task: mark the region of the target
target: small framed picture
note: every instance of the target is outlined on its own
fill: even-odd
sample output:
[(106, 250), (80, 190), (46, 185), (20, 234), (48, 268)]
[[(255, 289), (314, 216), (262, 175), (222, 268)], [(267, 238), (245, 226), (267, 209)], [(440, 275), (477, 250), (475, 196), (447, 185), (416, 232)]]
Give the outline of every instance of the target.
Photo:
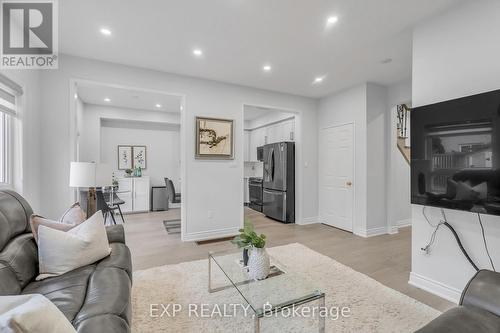
[(210, 118), (200, 117), (196, 117), (196, 137), (195, 158), (200, 159), (234, 159), (233, 121), (233, 120)]
[(132, 146), (123, 145), (119, 145), (117, 150), (118, 152), (118, 170), (121, 170), (132, 169)]
[(134, 168), (139, 167), (142, 169), (146, 169), (147, 166), (146, 161), (147, 157), (146, 152), (146, 146), (133, 146), (132, 149), (133, 162), (133, 166)]

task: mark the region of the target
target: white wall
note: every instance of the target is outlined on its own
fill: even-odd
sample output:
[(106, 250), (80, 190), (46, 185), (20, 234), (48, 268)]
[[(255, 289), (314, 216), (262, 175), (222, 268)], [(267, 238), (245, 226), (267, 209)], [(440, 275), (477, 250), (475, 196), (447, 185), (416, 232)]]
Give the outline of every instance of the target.
[[(17, 127), (18, 133), (22, 139), (19, 141), (21, 154), (16, 162), (14, 172), (15, 189), (25, 197), (35, 212), (40, 212), (41, 206), (40, 202), (41, 192), (41, 178), (47, 173), (52, 172), (50, 168), (41, 170), (40, 165), (45, 157), (40, 153), (41, 147), (41, 132), (44, 129), (40, 126), (41, 118), (40, 114), (41, 110), (40, 72), (29, 70), (2, 70), (1, 73), (23, 87), (24, 93), (20, 100), (21, 111), (19, 117), (21, 126)], [(43, 194), (50, 197), (48, 193)], [(45, 173), (41, 172), (46, 169)]]
[[(413, 106), (419, 106), (488, 91), (500, 89), (500, 43), (496, 42), (500, 39), (500, 2), (494, 0), (468, 1), (453, 10), (420, 25), (414, 30), (413, 51), (413, 69), (412, 98)], [(464, 258), (451, 234), (444, 228), (439, 232), (437, 241), (430, 255), (423, 255), (420, 249), (428, 241), (432, 228), (428, 226), (421, 213), (422, 207), (414, 205), (412, 211), (412, 269), (410, 283), (454, 301), (458, 301), (460, 293), (474, 272), (472, 268)], [(489, 268), (476, 215), (468, 212), (446, 210), (448, 220), (456, 229), (469, 253), (481, 268)], [(485, 215), (483, 219), (487, 239), (494, 262), (500, 268), (500, 216)], [(439, 217), (439, 209), (427, 209), (435, 224)]]
[(147, 163), (146, 168), (141, 172), (145, 176), (150, 176), (151, 186), (165, 186), (164, 178), (166, 177), (172, 180), (176, 189), (176, 192), (180, 192), (180, 128), (175, 129), (166, 126), (162, 128), (140, 124), (140, 126), (121, 124), (114, 126), (115, 123), (111, 123), (105, 122), (101, 128), (101, 162), (112, 166), (114, 172), (116, 177), (124, 177), (124, 170), (118, 170), (117, 151), (118, 145), (142, 145), (146, 146), (146, 150)]
[(387, 233), (387, 213), (386, 196), (387, 188), (386, 184), (387, 150), (387, 142), (388, 136), (386, 123), (387, 109), (387, 88), (373, 83), (367, 83), (367, 90), (366, 100), (367, 142), (367, 223), (366, 234), (367, 236)]
[(121, 108), (109, 106), (104, 106), (88, 104), (84, 104), (81, 113), (81, 124), (78, 125), (80, 134), (80, 152), (79, 159), (82, 161), (100, 161), (101, 133), (101, 123), (103, 119), (112, 119), (116, 121), (141, 121), (145, 123), (172, 124), (180, 125), (180, 114), (175, 113), (140, 110)]
[[(42, 178), (42, 188), (51, 190), (52, 195), (42, 197), (43, 214), (49, 217), (58, 216), (71, 201), (71, 191), (68, 186), (69, 162), (72, 157), (72, 151), (69, 125), (72, 121), (69, 114), (70, 104), (71, 79), (82, 79), (182, 94), (186, 96), (186, 105), (182, 117), (181, 140), (185, 144), (181, 158), (184, 164), (183, 192), (183, 240), (191, 240), (218, 237), (235, 234), (243, 222), (243, 117), (243, 104), (264, 105), (280, 108), (298, 110), (298, 133), (303, 139), (297, 148), (299, 182), (296, 186), (300, 204), (297, 208), (298, 223), (307, 218), (315, 218), (317, 213), (317, 146), (315, 101), (311, 99), (181, 76), (137, 68), (69, 56), (61, 55), (58, 71), (43, 71), (42, 76), (43, 85), (42, 118), (42, 151), (43, 159), (40, 168), (52, 172)], [(207, 116), (235, 119), (235, 142), (236, 152), (234, 161), (214, 161), (194, 160), (194, 145), (195, 116)], [(207, 218), (209, 210), (213, 218)]]
[[(355, 234), (362, 235), (366, 234), (367, 226), (367, 146), (366, 100), (367, 85), (364, 84), (345, 90), (320, 100), (318, 111), (318, 131), (317, 135), (319, 139), (321, 129), (348, 123), (354, 123), (355, 159), (355, 167), (353, 184), (355, 193), (353, 230)], [(320, 152), (323, 151), (321, 146), (319, 148)]]
[[(295, 115), (294, 113), (272, 111), (270, 114), (261, 116), (251, 120), (245, 121), (244, 127), (246, 130), (250, 130), (265, 126), (270, 124), (279, 122), (296, 116)], [(244, 112), (248, 112), (250, 111), (246, 111)]]
[(387, 110), (388, 114), (387, 119), (388, 136), (387, 141), (388, 145), (387, 150), (388, 155), (387, 178), (387, 209), (388, 227), (390, 232), (395, 232), (398, 227), (405, 226), (411, 223), (410, 184), (410, 168), (409, 164), (397, 147), (397, 111), (396, 106), (404, 103), (411, 104), (411, 80), (406, 80), (388, 87)]

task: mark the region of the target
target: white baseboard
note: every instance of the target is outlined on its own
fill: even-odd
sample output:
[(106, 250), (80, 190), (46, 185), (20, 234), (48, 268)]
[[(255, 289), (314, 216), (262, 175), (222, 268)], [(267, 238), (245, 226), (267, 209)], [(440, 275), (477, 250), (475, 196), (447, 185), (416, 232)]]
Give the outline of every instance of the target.
[(208, 231), (191, 233), (182, 233), (182, 241), (186, 242), (189, 241), (200, 241), (214, 239), (227, 237), (234, 236), (239, 234), (239, 227), (234, 227), (232, 228), (228, 228)]
[(303, 218), (301, 222), (296, 224), (300, 225), (306, 225), (319, 223), (319, 218), (317, 217), (306, 217), (308, 218)]
[(388, 228), (386, 227), (375, 227), (377, 228), (372, 228), (363, 230), (359, 230), (355, 233), (358, 235), (365, 238), (370, 237), (386, 234), (388, 233)]
[(396, 222), (396, 224), (398, 228), (407, 227), (412, 225), (412, 219), (411, 218), (402, 220)]
[(439, 282), (423, 276), (411, 271), (410, 276), (408, 283), (413, 286), (421, 289), (445, 299), (458, 305), (461, 295), (462, 291)]

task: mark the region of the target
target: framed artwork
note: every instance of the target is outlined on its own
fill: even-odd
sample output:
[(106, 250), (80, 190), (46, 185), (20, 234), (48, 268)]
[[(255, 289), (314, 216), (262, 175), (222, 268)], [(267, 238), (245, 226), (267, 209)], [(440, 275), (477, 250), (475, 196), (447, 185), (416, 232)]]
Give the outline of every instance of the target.
[(196, 117), (196, 138), (195, 157), (198, 159), (234, 159), (233, 120), (210, 118), (200, 117)]
[(118, 145), (118, 150), (117, 148), (118, 154), (118, 170), (121, 170), (132, 169), (132, 146), (120, 145)]
[(146, 161), (147, 156), (146, 155), (146, 146), (132, 146), (133, 166), (134, 168), (139, 167), (144, 170), (147, 166)]

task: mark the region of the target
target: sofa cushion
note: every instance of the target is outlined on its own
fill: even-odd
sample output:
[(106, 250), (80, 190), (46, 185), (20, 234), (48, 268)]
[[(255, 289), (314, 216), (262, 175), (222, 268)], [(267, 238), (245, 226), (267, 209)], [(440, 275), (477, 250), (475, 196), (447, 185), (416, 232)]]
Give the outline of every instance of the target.
[(4, 273), (0, 273), (0, 280), (5, 279), (4, 274), (9, 276), (6, 278), (10, 280), (11, 273), (13, 273), (14, 273), (17, 280), (17, 285), (11, 285), (12, 288), (16, 290), (24, 288), (38, 273), (38, 264), (37, 247), (30, 232), (16, 237), (7, 244), (0, 253), (0, 264), (8, 267), (8, 269), (12, 272), (8, 274), (8, 270), (4, 270)]
[(128, 323), (122, 318), (118, 316), (111, 314), (102, 314), (104, 315), (99, 315), (82, 320), (76, 327), (78, 333), (88, 333), (103, 332), (103, 327), (105, 327), (105, 333), (118, 333), (129, 332), (130, 330)]
[(7, 190), (2, 190), (0, 194), (0, 252), (9, 243), (11, 239), (15, 238), (16, 236), (30, 231), (29, 218), (33, 212), (29, 205), (20, 195), (15, 192)]
[(105, 268), (96, 270), (91, 276), (88, 286), (84, 304), (73, 321), (75, 327), (85, 320), (92, 317), (104, 314), (110, 314), (118, 316), (129, 322), (130, 320), (130, 306), (131, 282), (129, 276), (124, 270), (117, 268)]
[(71, 322), (84, 304), (87, 291), (87, 286), (91, 276), (95, 269), (95, 265), (90, 265), (72, 271), (62, 275), (39, 281), (35, 281), (31, 283), (23, 289), (22, 293), (25, 294), (39, 293), (43, 295), (53, 302)]
[(487, 333), (500, 332), (500, 318), (490, 312), (471, 306), (466, 307), (462, 306), (459, 306), (448, 311), (441, 315), (419, 330), (415, 333), (468, 333), (472, 332), (477, 333)]
[(132, 267), (131, 256), (129, 248), (125, 244), (119, 243), (111, 243), (110, 245), (111, 251), (110, 255), (97, 263), (97, 270), (101, 269), (110, 268), (119, 268), (125, 271), (128, 275), (131, 281), (132, 279)]

